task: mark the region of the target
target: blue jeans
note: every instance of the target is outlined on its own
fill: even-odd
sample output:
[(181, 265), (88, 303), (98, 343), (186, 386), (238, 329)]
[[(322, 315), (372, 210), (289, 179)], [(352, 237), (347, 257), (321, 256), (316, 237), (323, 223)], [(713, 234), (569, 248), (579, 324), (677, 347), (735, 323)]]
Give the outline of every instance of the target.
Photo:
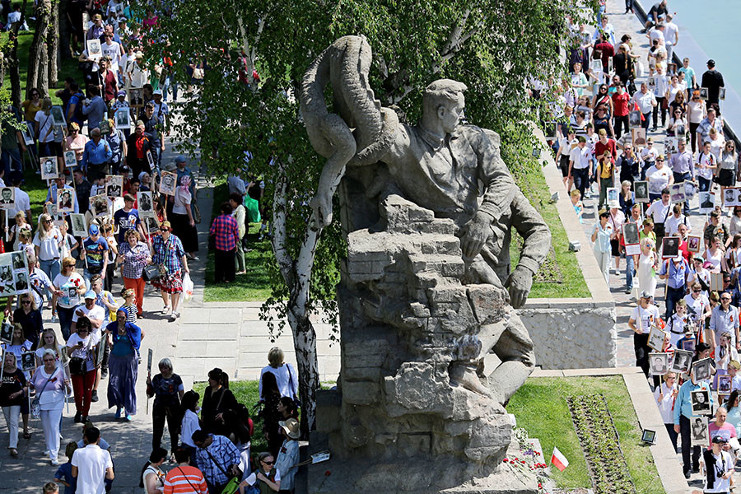
[[(689, 172), (680, 173), (674, 172), (673, 175), (674, 179), (674, 183), (678, 183), (687, 181), (691, 180), (691, 176)], [(683, 209), (684, 215), (688, 215), (690, 210), (689, 205), (689, 199), (684, 204)]]
[(626, 255), (626, 285), (628, 290), (632, 290), (633, 286), (633, 281), (635, 265), (633, 255)]
[(22, 161), (20, 151), (18, 147), (14, 149), (6, 149), (2, 150), (2, 154), (0, 158), (2, 165), (5, 170), (6, 178), (12, 170), (22, 170)]
[(72, 320), (74, 312), (74, 308), (65, 308), (57, 305), (57, 313), (59, 318), (60, 328), (65, 342), (69, 339), (71, 332), (71, 328)]
[(59, 259), (54, 259), (50, 260), (40, 260), (40, 266), (42, 270), (49, 278), (52, 283), (54, 279), (60, 272), (61, 268)]

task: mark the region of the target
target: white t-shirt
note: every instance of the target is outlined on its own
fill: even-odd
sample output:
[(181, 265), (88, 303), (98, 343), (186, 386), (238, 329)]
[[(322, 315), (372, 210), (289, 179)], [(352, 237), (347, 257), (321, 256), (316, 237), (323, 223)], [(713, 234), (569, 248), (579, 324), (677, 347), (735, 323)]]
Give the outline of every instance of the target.
[[(715, 480), (712, 488), (707, 488), (707, 479), (705, 480), (703, 493), (722, 493), (729, 492), (730, 484), (730, 479), (723, 479), (722, 476), (727, 470), (734, 471), (734, 461), (728, 452), (721, 450), (720, 455), (716, 456), (714, 455), (716, 459), (715, 466)], [(706, 469), (711, 467), (709, 465), (705, 465)]]
[(104, 494), (105, 490), (105, 484), (104, 482), (106, 470), (113, 467), (112, 461), (109, 452), (100, 448), (97, 444), (89, 444), (84, 448), (75, 450), (71, 462), (78, 469), (77, 486), (77, 494)]
[(646, 309), (638, 306), (633, 309), (630, 319), (635, 321), (636, 328), (642, 330), (644, 334), (648, 334), (653, 323), (660, 318), (658, 308), (654, 305), (649, 305)]
[(81, 303), (81, 296), (78, 291), (78, 287), (84, 285), (84, 280), (76, 271), (67, 276), (58, 274), (53, 281), (54, 286), (64, 293), (61, 297), (57, 298), (57, 302), (59, 306), (70, 309), (75, 307)]
[(687, 305), (687, 309), (688, 314), (692, 319), (693, 321), (697, 322), (704, 312), (709, 305), (709, 301), (706, 295), (700, 293), (697, 299), (693, 298), (691, 294), (685, 295), (684, 300)]
[[(24, 191), (17, 187), (14, 187), (15, 191), (15, 206), (13, 209), (9, 209), (7, 213), (9, 218), (13, 217), (19, 212), (25, 212), (30, 210), (31, 208), (29, 195)], [(29, 221), (32, 219), (28, 216), (25, 220)]]
[(39, 125), (39, 132), (37, 137), (40, 142), (44, 143), (53, 142), (55, 139), (55, 133), (53, 127), (54, 122), (51, 113), (47, 116), (43, 110), (38, 110), (34, 118)]
[(659, 200), (655, 200), (651, 205), (646, 212), (646, 216), (652, 218), (655, 224), (662, 224), (665, 222), (665, 218), (668, 219), (667, 215), (671, 216), (670, 211), (672, 204), (670, 203), (664, 205), (663, 201)]
[(40, 240), (38, 231), (34, 237), (33, 244), (39, 247), (39, 260), (46, 261), (61, 258), (61, 244), (63, 240), (63, 236), (57, 227), (52, 227), (50, 231), (45, 236), (44, 241)]
[(649, 183), (649, 192), (653, 194), (661, 194), (661, 191), (668, 186), (669, 181), (673, 174), (671, 170), (668, 166), (663, 166), (660, 170), (654, 165), (647, 170), (646, 177)]
[(186, 215), (187, 213), (187, 208), (190, 204), (192, 199), (190, 192), (183, 193), (180, 187), (177, 187), (174, 196), (173, 213), (177, 214)]
[(678, 234), (678, 228), (680, 224), (685, 224), (689, 227), (685, 216), (681, 214), (678, 218), (673, 214), (670, 214), (665, 223), (665, 230), (667, 236), (673, 236)]
[(112, 40), (110, 46), (106, 43), (101, 43), (101, 49), (103, 56), (108, 56), (111, 60), (110, 70), (114, 72), (118, 72), (119, 68), (120, 61), (121, 55), (121, 49), (119, 44)]
[[(87, 309), (87, 307), (83, 304), (74, 311), (72, 319), (73, 322), (77, 322), (80, 316), (77, 315), (78, 310), (83, 312), (85, 316), (89, 319), (94, 319), (102, 321), (105, 321), (105, 311), (102, 307), (98, 305), (94, 305), (92, 309)], [(99, 331), (94, 330), (93, 333), (99, 333)]]

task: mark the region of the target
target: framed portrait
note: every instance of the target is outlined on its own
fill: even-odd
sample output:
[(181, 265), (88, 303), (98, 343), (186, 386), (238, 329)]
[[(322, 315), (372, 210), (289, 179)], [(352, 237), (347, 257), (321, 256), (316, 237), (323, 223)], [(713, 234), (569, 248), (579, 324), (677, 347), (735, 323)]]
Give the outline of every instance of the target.
[(27, 146), (34, 144), (34, 130), (25, 123), (21, 124), (22, 128), (21, 130), (24, 142)]
[(696, 344), (696, 342), (694, 338), (690, 338), (692, 339), (687, 339), (682, 342), (682, 349), (694, 353)]
[[(600, 60), (591, 60), (590, 63), (590, 69), (593, 73), (595, 77), (596, 77), (603, 72), (603, 68), (602, 61)], [(595, 95), (598, 91), (599, 87), (597, 86), (595, 89)]]
[(696, 253), (700, 252), (701, 242), (701, 236), (691, 235), (687, 237), (688, 250), (689, 252)]
[(719, 292), (723, 290), (723, 273), (714, 273), (710, 272), (710, 290)]
[(67, 213), (73, 213), (76, 196), (75, 189), (69, 188), (57, 188), (57, 212), (62, 214)]
[(60, 106), (57, 105), (53, 106), (52, 105), (51, 114), (54, 126), (58, 126), (65, 127), (67, 126), (66, 120), (65, 120), (63, 108)]
[(71, 213), (70, 216), (71, 230), (71, 234), (75, 237), (88, 238), (88, 232), (86, 226), (85, 214), (81, 214)]
[(142, 214), (141, 221), (144, 226), (146, 233), (151, 234), (155, 233), (159, 229), (160, 225), (158, 218), (152, 214), (148, 214), (143, 216)]
[(664, 144), (665, 149), (665, 153), (667, 161), (672, 154), (676, 154), (678, 152), (678, 148), (676, 139), (672, 137), (666, 137)]
[(684, 203), (687, 199), (686, 195), (684, 181), (679, 183), (675, 183), (670, 186), (670, 199), (672, 203)]
[(27, 292), (29, 288), (28, 275), (25, 271), (20, 270), (14, 274), (15, 279), (14, 283), (14, 287), (17, 294), (19, 294)]
[(556, 140), (558, 136), (557, 135), (557, 123), (554, 121), (549, 121), (544, 123), (544, 134), (546, 140)]
[(155, 169), (155, 164), (153, 156), (151, 152), (152, 151), (147, 151), (146, 155), (147, 161), (150, 167), (150, 169)]
[(31, 371), (36, 368), (35, 361), (35, 352), (23, 352), (21, 355), (21, 361), (19, 367), (21, 367), (23, 371)]
[(725, 374), (721, 375), (716, 373), (716, 388), (719, 394), (730, 394), (732, 390), (732, 376)]
[(639, 110), (634, 110), (629, 112), (629, 127), (632, 128), (636, 127), (640, 127), (642, 114)]
[(711, 377), (711, 366), (712, 358), (706, 358), (701, 360), (695, 361), (692, 365), (692, 369), (694, 372), (696, 381), (709, 380)]
[[(56, 156), (49, 156), (40, 158), (41, 175), (42, 180), (51, 180), (55, 179), (59, 177), (58, 161)], [(68, 151), (72, 154), (76, 166), (75, 152), (73, 151)]]
[(635, 203), (646, 203), (650, 202), (648, 183), (647, 181), (634, 181), (634, 185)]
[(684, 180), (685, 188), (685, 195), (688, 200), (694, 198), (697, 192), (698, 188), (698, 183), (694, 181), (690, 180)]
[(725, 100), (726, 94), (726, 89), (725, 87), (721, 87), (720, 89), (719, 87), (719, 99), (721, 100)]
[(640, 244), (639, 227), (637, 223), (625, 223), (622, 225), (623, 231), (623, 235), (626, 245), (631, 244)]
[(77, 165), (76, 155), (75, 151), (65, 151), (64, 154), (64, 163), (66, 168), (75, 168)]
[(160, 188), (160, 193), (167, 195), (174, 195), (176, 187), (177, 173), (164, 171), (161, 173)]
[(677, 64), (675, 63), (667, 63), (667, 75), (676, 75), (677, 73)]
[(141, 191), (137, 193), (137, 204), (139, 213), (143, 214), (144, 213), (153, 212), (154, 210), (153, 206), (152, 191)]
[(124, 130), (128, 130), (131, 126), (131, 122), (130, 113), (128, 108), (120, 108), (115, 113), (115, 124), (118, 129)]
[(685, 373), (689, 372), (690, 367), (693, 355), (693, 351), (675, 349), (671, 367), (671, 370), (678, 373)]
[(700, 214), (709, 214), (714, 208), (714, 194), (710, 192), (706, 191), (698, 192), (699, 202), (699, 210)]
[(656, 78), (653, 76), (649, 76), (647, 79), (647, 85), (649, 89), (653, 91), (656, 87)]
[(15, 209), (15, 187), (2, 187), (0, 190), (0, 209)]
[(706, 87), (701, 87), (699, 90), (699, 94), (701, 99), (703, 100), (707, 100), (708, 98), (708, 88)]
[(13, 326), (7, 319), (2, 322), (0, 326), (0, 341), (8, 344), (12, 343), (13, 330)]
[(643, 147), (647, 145), (646, 129), (641, 127), (636, 128), (631, 128), (631, 132), (632, 142), (635, 147)]
[(654, 444), (656, 435), (656, 431), (648, 429), (644, 429), (642, 432), (641, 442), (645, 444), (652, 445)]
[(671, 259), (676, 257), (679, 255), (679, 251), (680, 237), (664, 237), (662, 240), (662, 244), (661, 248), (662, 252), (662, 259)]
[(653, 353), (649, 353), (649, 362), (651, 374), (655, 376), (662, 376), (668, 372), (670, 368), (669, 363), (669, 358), (670, 354), (665, 352), (661, 352), (657, 353), (651, 352)]
[(709, 415), (711, 411), (709, 389), (697, 389), (691, 392), (691, 399), (692, 409), (693, 415)]
[(90, 203), (89, 208), (90, 210), (96, 218), (110, 215), (108, 199), (105, 195), (101, 194), (101, 195), (94, 196), (89, 199)]
[(101, 59), (102, 55), (102, 51), (100, 41), (99, 39), (91, 39), (86, 41), (87, 52), (87, 56), (90, 60), (97, 61)]
[(123, 197), (123, 176), (119, 175), (107, 176), (106, 187), (106, 197)]
[(710, 443), (708, 433), (708, 422), (706, 417), (692, 417), (691, 421), (691, 445), (694, 446), (708, 447)]
[(652, 326), (649, 334), (648, 345), (652, 349), (657, 352), (662, 353), (664, 343), (667, 333), (655, 326)]
[(618, 192), (619, 194), (618, 188), (607, 188), (607, 203), (609, 208), (620, 208)]
[(739, 205), (738, 202), (739, 198), (738, 195), (739, 189), (735, 187), (727, 187), (722, 193), (721, 199), (724, 207), (734, 207)]

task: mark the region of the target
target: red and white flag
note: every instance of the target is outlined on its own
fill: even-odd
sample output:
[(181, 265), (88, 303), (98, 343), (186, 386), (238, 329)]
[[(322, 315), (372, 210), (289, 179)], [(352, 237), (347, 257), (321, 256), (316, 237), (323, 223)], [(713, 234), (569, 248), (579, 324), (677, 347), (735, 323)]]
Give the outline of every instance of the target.
[(554, 447), (551, 462), (552, 465), (559, 469), (559, 471), (563, 471), (569, 464), (568, 460), (566, 458), (558, 449), (559, 448)]

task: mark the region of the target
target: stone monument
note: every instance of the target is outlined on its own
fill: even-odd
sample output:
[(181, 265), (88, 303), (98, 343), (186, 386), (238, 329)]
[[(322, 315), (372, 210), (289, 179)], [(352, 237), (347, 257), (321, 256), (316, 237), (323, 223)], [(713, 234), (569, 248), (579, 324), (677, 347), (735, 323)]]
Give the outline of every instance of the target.
[[(301, 95), (302, 114), (314, 149), (328, 160), (312, 205), (326, 222), (331, 220), (332, 196), (339, 187), (343, 228), (348, 239), (348, 255), (343, 267), (339, 294), (342, 367), (336, 390), (318, 393), (317, 430), (312, 437), (312, 451), (326, 444), (334, 456), (329, 465), (309, 470), (310, 493), (431, 492), (534, 492), (534, 479), (498, 469), (511, 443), (511, 421), (503, 407), (535, 367), (532, 342), (513, 308), (524, 305), (535, 274), (550, 248), (550, 233), (542, 218), (519, 191), (499, 153), (499, 136), (493, 132), (460, 123), (464, 108), (464, 83), (443, 79), (430, 83), (423, 95), (423, 118), (417, 126), (401, 124), (392, 109), (381, 107), (368, 83), (372, 51), (363, 37), (347, 36), (336, 41), (316, 59), (305, 75)], [(517, 268), (510, 270), (509, 246), (512, 227), (525, 238)], [(333, 112), (329, 111), (323, 95), (327, 84), (332, 86)]]

